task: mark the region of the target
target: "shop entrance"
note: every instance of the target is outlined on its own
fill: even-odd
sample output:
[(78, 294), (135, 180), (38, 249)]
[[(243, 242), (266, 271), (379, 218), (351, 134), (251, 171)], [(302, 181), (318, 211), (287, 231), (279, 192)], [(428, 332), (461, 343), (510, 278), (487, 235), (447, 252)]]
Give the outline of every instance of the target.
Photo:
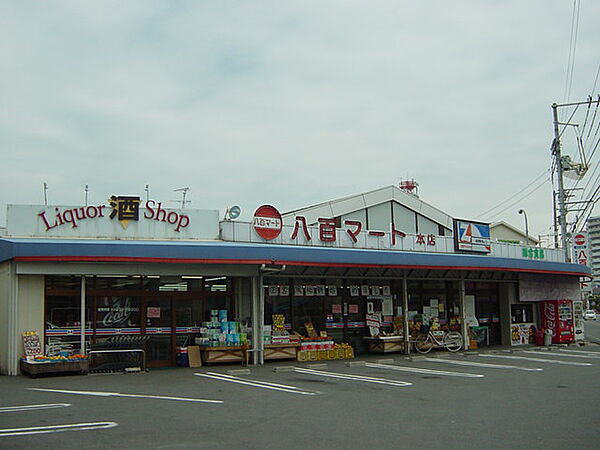
[(148, 367), (157, 367), (170, 366), (174, 365), (175, 360), (174, 355), (174, 341), (175, 319), (172, 306), (173, 299), (170, 297), (162, 297), (160, 298), (148, 298), (143, 302), (142, 313), (146, 315), (143, 321), (145, 326), (141, 329), (142, 335), (148, 336), (146, 348), (146, 357)]
[(358, 297), (354, 298), (350, 297), (346, 298), (342, 296), (336, 297), (325, 297), (326, 324), (325, 324), (327, 332), (336, 342), (341, 342), (349, 344), (358, 351), (362, 351), (364, 344), (363, 338), (366, 334), (367, 330), (365, 322), (366, 308), (366, 303), (363, 299)]

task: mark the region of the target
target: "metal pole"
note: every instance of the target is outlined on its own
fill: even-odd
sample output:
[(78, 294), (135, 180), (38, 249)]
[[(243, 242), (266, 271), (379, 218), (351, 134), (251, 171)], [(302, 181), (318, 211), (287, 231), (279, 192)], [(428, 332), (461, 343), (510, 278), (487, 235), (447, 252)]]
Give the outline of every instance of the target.
[(408, 321), (408, 302), (407, 279), (405, 270), (403, 274), (402, 285), (402, 291), (403, 325), (403, 329), (405, 350), (406, 354), (410, 354), (410, 339)]
[(463, 347), (466, 351), (469, 347), (468, 329), (466, 321), (465, 300), (465, 281), (461, 279), (459, 282), (459, 296), (461, 327), (461, 331), (463, 335)]
[(86, 329), (86, 280), (85, 275), (81, 275), (81, 302), (80, 323), (81, 327), (80, 352), (81, 355), (85, 355), (86, 347), (86, 337), (85, 333)]
[(526, 246), (529, 246), (529, 237), (528, 220), (527, 215), (525, 210), (521, 209), (517, 212), (520, 214), (523, 214), (524, 216), (525, 223), (526, 241)]
[(553, 111), (554, 129), (555, 136), (554, 140), (553, 151), (555, 157), (555, 161), (557, 169), (558, 193), (559, 211), (559, 221), (561, 237), (561, 242), (565, 256), (565, 261), (570, 263), (570, 258), (568, 244), (566, 218), (565, 197), (563, 179), (563, 169), (561, 159), (560, 132), (558, 122), (558, 106), (555, 102), (552, 106)]

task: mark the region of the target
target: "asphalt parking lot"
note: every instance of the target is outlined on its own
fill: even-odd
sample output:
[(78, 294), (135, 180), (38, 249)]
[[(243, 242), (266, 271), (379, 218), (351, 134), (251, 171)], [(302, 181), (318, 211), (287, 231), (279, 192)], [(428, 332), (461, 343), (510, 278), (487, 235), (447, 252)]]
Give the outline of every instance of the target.
[(308, 446), (331, 448), (357, 448), (361, 447), (400, 448), (418, 445), (427, 448), (503, 448), (529, 446), (549, 448), (593, 448), (598, 442), (596, 426), (600, 421), (597, 381), (600, 375), (600, 345), (589, 344), (584, 347), (554, 347), (542, 350), (533, 348), (452, 354), (441, 352), (409, 358), (402, 355), (370, 355), (350, 361), (332, 361), (320, 366), (290, 361), (274, 362), (240, 372), (236, 365), (156, 370), (147, 373), (49, 377), (33, 379), (25, 377), (0, 377), (0, 448), (278, 448), (304, 449)]

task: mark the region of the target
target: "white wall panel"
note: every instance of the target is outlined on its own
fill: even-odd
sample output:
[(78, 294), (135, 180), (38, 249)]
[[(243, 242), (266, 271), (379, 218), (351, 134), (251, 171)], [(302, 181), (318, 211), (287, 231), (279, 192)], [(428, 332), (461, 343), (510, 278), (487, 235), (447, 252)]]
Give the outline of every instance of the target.
[(406, 233), (416, 233), (416, 216), (415, 212), (396, 202), (393, 202), (393, 221), (397, 230), (400, 230)]
[(389, 231), (391, 220), (392, 222), (390, 204), (391, 203), (387, 202), (382, 204), (374, 206), (368, 208), (367, 212), (368, 216), (368, 229), (373, 230)]

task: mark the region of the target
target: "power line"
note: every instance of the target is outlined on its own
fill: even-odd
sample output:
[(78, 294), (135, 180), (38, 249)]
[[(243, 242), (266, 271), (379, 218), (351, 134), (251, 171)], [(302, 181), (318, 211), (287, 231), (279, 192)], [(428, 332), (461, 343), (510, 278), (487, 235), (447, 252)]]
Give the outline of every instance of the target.
[(546, 178), (536, 187), (528, 193), (519, 198), (501, 210), (490, 216), (489, 215), (489, 219), (492, 219), (498, 216), (504, 212), (515, 206), (515, 205), (524, 200), (540, 189), (542, 187), (549, 181), (550, 181), (550, 178)]
[(523, 192), (545, 175), (550, 171), (547, 169), (543, 172), (531, 182), (526, 186), (514, 194), (503, 201), (499, 203), (493, 207), (481, 213), (474, 218), (477, 219), (483, 216), (500, 207), (509, 201)]

